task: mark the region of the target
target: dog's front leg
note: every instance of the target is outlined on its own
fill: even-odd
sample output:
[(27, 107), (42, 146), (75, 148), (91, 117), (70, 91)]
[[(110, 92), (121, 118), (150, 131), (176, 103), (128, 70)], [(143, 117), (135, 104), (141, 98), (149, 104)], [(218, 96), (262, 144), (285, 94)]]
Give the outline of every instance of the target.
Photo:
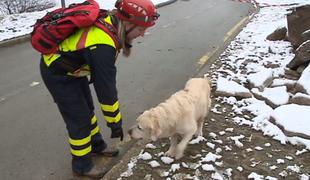
[(174, 134), (176, 135), (171, 136), (170, 141), (170, 146), (169, 150), (164, 154), (171, 157), (174, 157), (176, 155), (175, 152), (177, 144), (178, 139), (178, 135)]
[(175, 152), (175, 158), (177, 159), (181, 159), (179, 158), (183, 157), (184, 151), (188, 143), (191, 139), (194, 134), (195, 133), (190, 133), (183, 135), (183, 137), (179, 144), (177, 144)]

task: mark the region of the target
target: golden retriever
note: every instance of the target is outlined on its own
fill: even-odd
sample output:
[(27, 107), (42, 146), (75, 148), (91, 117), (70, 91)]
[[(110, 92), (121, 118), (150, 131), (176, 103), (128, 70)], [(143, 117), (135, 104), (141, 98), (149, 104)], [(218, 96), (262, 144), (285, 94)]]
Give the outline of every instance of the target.
[[(186, 84), (184, 89), (177, 92), (164, 102), (153, 108), (142, 113), (137, 119), (137, 125), (130, 128), (128, 132), (130, 137), (134, 139), (148, 139), (155, 141), (159, 138), (165, 138), (170, 137), (170, 149), (164, 154), (179, 159), (183, 156), (184, 151), (188, 143), (191, 139), (193, 135), (202, 136), (202, 130), (205, 119), (211, 107), (210, 88), (210, 82), (208, 78), (191, 78)], [(180, 135), (181, 141), (177, 142)]]

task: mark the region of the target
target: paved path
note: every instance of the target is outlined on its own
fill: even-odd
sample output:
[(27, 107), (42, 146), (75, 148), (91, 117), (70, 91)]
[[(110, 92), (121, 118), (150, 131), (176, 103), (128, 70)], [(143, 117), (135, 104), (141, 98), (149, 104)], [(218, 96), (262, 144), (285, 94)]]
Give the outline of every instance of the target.
[[(222, 45), (227, 33), (242, 19), (247, 16), (251, 8), (251, 5), (222, 0), (215, 1), (209, 0), (200, 0), (184, 1), (180, 0), (173, 4), (158, 9), (161, 15), (158, 25), (154, 28), (142, 39), (136, 41), (132, 56), (127, 59), (122, 57), (118, 59), (118, 83), (121, 108), (124, 118), (124, 124), (125, 130), (134, 123), (138, 114), (144, 110), (159, 103), (182, 86), (187, 79), (197, 72), (200, 66), (198, 62), (202, 56)], [(38, 61), (38, 54), (32, 50), (31, 45), (27, 42), (13, 46), (0, 48), (1, 59), (0, 64), (0, 124), (1, 158), (0, 170), (2, 179), (68, 179), (72, 178), (70, 166), (70, 157), (65, 126), (51, 98), (43, 84), (39, 74)], [(105, 137), (109, 136), (110, 131), (105, 126), (101, 113), (97, 108), (97, 114)], [(113, 143), (108, 137), (107, 142)]]

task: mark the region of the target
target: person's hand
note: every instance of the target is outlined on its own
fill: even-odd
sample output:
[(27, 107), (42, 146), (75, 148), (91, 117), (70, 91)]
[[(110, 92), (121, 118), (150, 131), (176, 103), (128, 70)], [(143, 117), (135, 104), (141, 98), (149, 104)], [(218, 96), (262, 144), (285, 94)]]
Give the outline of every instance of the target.
[(118, 121), (120, 122), (114, 123), (107, 123), (107, 126), (110, 127), (111, 131), (111, 136), (109, 137), (114, 138), (120, 138), (121, 142), (123, 139), (124, 135), (122, 127), (122, 120)]
[(111, 132), (112, 130), (111, 134), (111, 138), (120, 138), (121, 141), (123, 141), (123, 138), (124, 136), (122, 127), (119, 127), (115, 128), (111, 128)]

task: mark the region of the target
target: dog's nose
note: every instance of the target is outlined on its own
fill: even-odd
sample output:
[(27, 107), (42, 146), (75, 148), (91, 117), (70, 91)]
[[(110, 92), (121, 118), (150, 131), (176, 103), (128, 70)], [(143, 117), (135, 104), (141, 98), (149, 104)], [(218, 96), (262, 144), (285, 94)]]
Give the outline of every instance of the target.
[(133, 134), (132, 133), (132, 129), (129, 129), (128, 132), (129, 135)]

